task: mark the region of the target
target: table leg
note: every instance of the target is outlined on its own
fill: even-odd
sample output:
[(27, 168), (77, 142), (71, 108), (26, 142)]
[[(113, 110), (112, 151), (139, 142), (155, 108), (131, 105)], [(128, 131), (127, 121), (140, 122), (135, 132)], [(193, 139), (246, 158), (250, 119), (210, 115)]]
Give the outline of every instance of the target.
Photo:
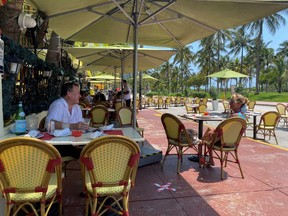
[[(203, 157), (203, 144), (201, 147), (201, 151), (198, 152), (199, 162), (199, 167), (204, 166), (205, 166), (205, 157), (206, 145), (204, 145), (205, 146), (204, 149), (204, 155)], [(198, 138), (201, 139), (203, 135), (203, 122), (204, 121), (200, 120), (198, 122)]]
[(200, 120), (198, 122), (198, 138), (201, 139), (203, 135), (203, 122), (204, 121)]
[(256, 117), (258, 117), (254, 115), (253, 118), (253, 139), (256, 139)]

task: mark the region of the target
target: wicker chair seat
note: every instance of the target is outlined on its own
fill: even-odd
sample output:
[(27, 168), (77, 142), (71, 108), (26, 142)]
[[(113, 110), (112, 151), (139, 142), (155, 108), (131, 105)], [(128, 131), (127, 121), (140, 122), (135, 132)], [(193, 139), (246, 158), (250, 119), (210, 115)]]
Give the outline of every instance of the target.
[(181, 143), (174, 140), (169, 139), (168, 143), (169, 141), (169, 145), (170, 144), (174, 146), (180, 146), (181, 145), (183, 147), (189, 147), (189, 142), (188, 144), (187, 139), (185, 142), (181, 142)]
[[(97, 187), (97, 195), (102, 196), (107, 196), (116, 194), (120, 194), (123, 191), (124, 187), (125, 186), (114, 186), (108, 187), (109, 186), (105, 187)], [(93, 189), (91, 185), (91, 182), (87, 181), (89, 182), (86, 181), (86, 185), (87, 189), (88, 192), (93, 193)], [(131, 188), (131, 181), (128, 182), (127, 190), (130, 190)]]
[[(12, 201), (19, 202), (25, 202), (27, 199), (31, 201), (32, 202), (37, 202), (41, 199), (42, 195), (42, 193), (35, 193), (37, 192), (29, 193), (25, 193), (25, 194), (18, 192), (20, 193), (11, 193), (11, 195), (10, 196)], [(57, 178), (56, 174), (52, 174), (51, 177), (47, 191), (46, 196), (47, 199), (52, 198), (55, 193), (56, 193), (57, 187)]]

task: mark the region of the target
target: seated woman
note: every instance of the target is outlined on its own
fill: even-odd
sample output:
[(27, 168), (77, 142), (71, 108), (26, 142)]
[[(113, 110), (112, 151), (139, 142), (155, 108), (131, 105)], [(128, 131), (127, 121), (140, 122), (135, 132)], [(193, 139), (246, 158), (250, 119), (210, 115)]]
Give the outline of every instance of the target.
[[(232, 111), (232, 113), (230, 117), (238, 117), (242, 118), (246, 120), (245, 112), (247, 111), (247, 102), (248, 102), (247, 98), (241, 95), (242, 94), (238, 94), (234, 93), (236, 94), (232, 94), (229, 104)], [(208, 128), (204, 134), (202, 138), (202, 143), (205, 142), (208, 144), (212, 142), (213, 139), (215, 134), (215, 130)], [(208, 148), (209, 158), (209, 162), (206, 164), (213, 166), (214, 166), (213, 156), (213, 152), (212, 149)], [(221, 142), (220, 141), (219, 139), (214, 145), (217, 145), (217, 142)]]
[(111, 107), (110, 106), (109, 102), (107, 101), (105, 96), (102, 92), (100, 95), (99, 93), (99, 99), (96, 103), (95, 101), (95, 106), (100, 105), (102, 105), (106, 107), (107, 108)]
[(85, 104), (85, 107), (89, 107), (91, 105), (88, 99), (87, 98), (87, 93), (84, 91), (80, 91), (80, 95), (81, 95), (79, 99), (79, 103), (81, 103)]
[(236, 94), (236, 92), (234, 95), (233, 93), (229, 102), (230, 108), (232, 111), (232, 113), (230, 117), (239, 117), (245, 119), (246, 119), (245, 113), (247, 112), (247, 105), (248, 99), (240, 94)]
[(117, 92), (113, 99), (113, 108), (116, 109), (116, 105), (114, 105), (118, 102), (122, 102), (122, 104), (125, 104), (125, 100), (123, 99), (121, 99), (121, 91), (120, 91), (118, 92)]

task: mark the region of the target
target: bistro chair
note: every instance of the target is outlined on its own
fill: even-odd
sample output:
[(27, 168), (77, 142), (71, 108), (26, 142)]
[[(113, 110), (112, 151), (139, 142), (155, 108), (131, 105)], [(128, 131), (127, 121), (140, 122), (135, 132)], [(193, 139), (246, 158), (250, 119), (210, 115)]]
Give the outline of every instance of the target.
[(199, 114), (204, 114), (204, 113), (207, 109), (207, 105), (203, 104), (200, 104), (197, 108)]
[[(62, 158), (62, 165), (63, 163), (62, 170), (64, 171), (64, 175), (66, 178), (67, 174), (67, 168), (68, 164), (72, 161), (74, 161), (79, 164), (77, 160), (71, 156), (65, 156), (60, 158)], [(46, 132), (47, 131), (45, 127), (45, 121), (47, 116), (43, 117), (39, 123), (38, 129), (43, 132)]]
[(168, 143), (168, 146), (164, 157), (161, 164), (162, 169), (166, 159), (166, 158), (174, 147), (176, 149), (178, 161), (177, 162), (177, 173), (180, 173), (180, 161), (182, 164), (182, 159), (184, 152), (191, 148), (195, 150), (198, 154), (197, 144), (193, 143), (187, 132), (183, 123), (175, 116), (169, 113), (166, 113), (161, 116), (161, 121), (165, 131)]
[(164, 102), (164, 107), (167, 108), (171, 106), (171, 98), (169, 97), (168, 96)]
[(86, 104), (82, 102), (79, 102), (78, 106), (79, 105), (81, 109), (84, 108), (86, 108)]
[[(203, 141), (204, 149), (204, 159), (207, 155), (207, 153), (213, 151), (216, 156), (212, 157), (220, 160), (221, 168), (221, 179), (223, 180), (224, 176), (223, 169), (224, 165), (227, 166), (227, 162), (232, 162), (238, 164), (239, 168), (242, 178), (244, 177), (241, 167), (240, 162), (238, 155), (238, 149), (242, 136), (245, 131), (246, 127), (246, 122), (243, 118), (233, 117), (228, 119), (227, 119), (220, 123), (215, 130), (215, 132), (209, 142), (204, 139)], [(228, 155), (232, 155), (232, 159), (228, 159)], [(205, 150), (208, 149), (208, 151)]]
[[(140, 150), (137, 144), (132, 140), (122, 136), (111, 135), (109, 136), (101, 137), (91, 141), (88, 145), (85, 146), (81, 153), (81, 168), (84, 192), (87, 192), (86, 199), (85, 216), (87, 216), (90, 206), (91, 215), (101, 215), (108, 211), (108, 210), (120, 215), (129, 215), (128, 203), (129, 199), (129, 193), (132, 187), (134, 187), (136, 174), (140, 156)], [(113, 208), (118, 206), (118, 209)]]
[(230, 104), (229, 106), (229, 101), (225, 100), (223, 100), (222, 105), (223, 103), (224, 113), (229, 113), (227, 114), (231, 113)]
[(207, 107), (208, 98), (203, 98), (200, 102), (200, 104), (205, 104)]
[(109, 112), (107, 108), (103, 106), (94, 106), (90, 111), (91, 120), (90, 122), (90, 126), (94, 127), (98, 127), (106, 125), (108, 121), (109, 116)]
[(254, 112), (255, 104), (256, 106), (256, 101), (250, 101), (247, 103), (248, 109), (248, 111), (253, 112)]
[[(10, 214), (17, 215), (22, 211), (29, 215), (36, 215), (47, 216), (52, 204), (58, 201), (59, 205), (59, 215), (62, 215), (62, 204), (61, 200), (62, 186), (62, 181), (61, 176), (62, 172), (61, 161), (61, 157), (58, 151), (51, 145), (43, 141), (37, 139), (24, 137), (18, 137), (0, 141), (0, 178), (2, 193), (6, 203), (5, 214), (7, 216), (12, 215)], [(40, 211), (38, 215), (35, 205), (38, 202), (40, 206)]]
[(189, 103), (185, 104), (186, 112), (187, 114), (191, 114), (195, 113), (193, 108), (192, 105), (193, 104), (187, 104)]
[(109, 102), (107, 101), (98, 101), (94, 104), (94, 108), (96, 106), (103, 106), (107, 108), (111, 107), (110, 106)]
[(46, 117), (47, 116), (43, 117), (40, 121), (38, 126), (38, 130), (44, 132), (42, 131), (46, 131), (45, 125)]
[(279, 123), (281, 119), (282, 120), (284, 121), (284, 126), (286, 125), (287, 127), (288, 123), (288, 119), (287, 108), (285, 105), (286, 104), (280, 103), (279, 102), (276, 106), (277, 112), (279, 113), (280, 117)]
[(160, 109), (164, 107), (164, 99), (161, 97), (159, 97), (156, 105), (157, 105), (158, 109)]
[(115, 104), (115, 111), (117, 112), (123, 105), (122, 101), (116, 101)]
[(274, 111), (268, 111), (261, 116), (259, 124), (258, 124), (256, 133), (259, 134), (257, 133), (263, 134), (265, 141), (266, 135), (269, 135), (269, 141), (271, 138), (271, 136), (274, 136), (277, 146), (278, 144), (277, 138), (276, 136), (275, 129), (280, 119), (280, 115), (278, 112)]
[(199, 105), (201, 101), (201, 99), (199, 98), (195, 98), (195, 99), (194, 103)]
[[(117, 113), (118, 119), (120, 128), (121, 127), (133, 127), (133, 110), (129, 107), (123, 106), (125, 107), (121, 107), (118, 111), (118, 115)], [(143, 138), (144, 134), (144, 128), (140, 128), (139, 129), (138, 124), (136, 119), (136, 130)]]

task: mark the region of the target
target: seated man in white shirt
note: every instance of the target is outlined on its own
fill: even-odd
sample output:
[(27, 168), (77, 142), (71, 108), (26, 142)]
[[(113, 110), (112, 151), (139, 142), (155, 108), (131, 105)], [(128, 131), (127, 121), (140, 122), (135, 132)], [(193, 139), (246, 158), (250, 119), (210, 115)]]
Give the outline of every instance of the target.
[[(86, 124), (82, 116), (82, 112), (80, 106), (78, 105), (80, 96), (80, 89), (78, 83), (65, 83), (61, 89), (61, 98), (56, 100), (50, 105), (46, 119), (45, 124), (46, 129), (48, 129), (48, 125), (52, 119), (55, 123), (55, 129), (60, 129), (69, 128), (72, 130), (88, 130), (89, 128), (88, 124)], [(81, 150), (77, 149), (72, 146), (55, 146), (59, 151), (62, 156), (71, 156), (76, 158), (80, 158), (79, 157)]]

